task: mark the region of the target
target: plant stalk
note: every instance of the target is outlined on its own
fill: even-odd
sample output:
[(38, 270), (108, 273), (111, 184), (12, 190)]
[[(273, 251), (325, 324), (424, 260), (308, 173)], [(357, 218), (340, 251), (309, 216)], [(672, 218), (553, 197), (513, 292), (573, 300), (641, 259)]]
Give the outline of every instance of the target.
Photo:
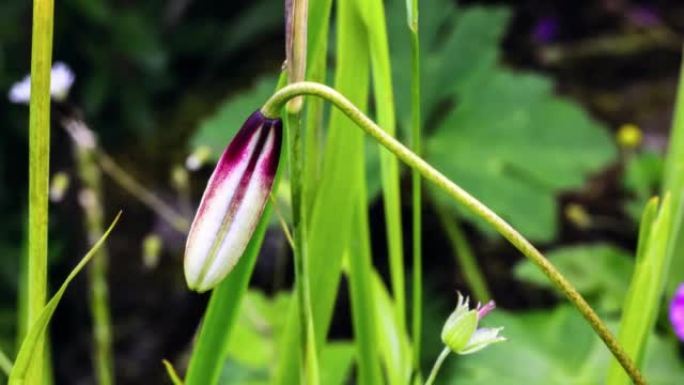
[[(35, 0), (33, 10), (31, 65), (31, 89), (29, 127), (29, 185), (28, 288), (27, 331), (38, 318), (46, 302), (47, 288), (48, 222), (50, 119), (50, 75), (52, 59), (53, 21), (54, 4), (53, 0)], [(35, 355), (32, 360), (27, 377), (27, 385), (42, 385), (44, 370), (45, 338), (41, 338), (38, 343)]]
[[(112, 332), (107, 279), (108, 261), (109, 257), (106, 246), (102, 245), (88, 269), (88, 274), (90, 289), (90, 308), (93, 325), (93, 361), (98, 385), (112, 385), (114, 381), (114, 366), (112, 348)], [(104, 235), (104, 216), (102, 182), (102, 175), (96, 161), (95, 148), (84, 145), (74, 136), (74, 158), (76, 163), (81, 184), (81, 190), (79, 194), (79, 200), (84, 212), (85, 228), (88, 239), (89, 249)], [(71, 135), (90, 131), (79, 119), (62, 118), (62, 124)]]
[(428, 378), (425, 383), (425, 385), (430, 385), (434, 384), (435, 379), (441, 368), (445, 360), (451, 352), (449, 347), (445, 346), (436, 360)]
[(441, 189), (457, 202), (488, 223), (533, 263), (538, 266), (547, 277), (573, 304), (589, 323), (622, 366), (636, 385), (646, 384), (645, 380), (638, 369), (611, 332), (592, 308), (570, 282), (525, 238), (509, 224), (481, 202), (453, 182), (378, 126), (336, 90), (322, 84), (310, 82), (301, 82), (286, 86), (275, 93), (264, 105), (261, 111), (266, 117), (275, 118), (279, 116), (280, 110), (287, 101), (296, 96), (311, 95), (326, 99), (334, 105), (356, 124), (406, 164), (420, 172), (423, 177)]
[[(412, 287), (412, 326), (413, 356), (416, 380), (420, 384), (422, 375), (420, 364), (422, 341), (422, 291), (423, 286), (422, 235), (422, 193), (420, 172), (412, 168), (411, 173), (412, 197), (412, 244), (413, 264)], [(412, 74), (411, 83), (411, 97), (412, 127), (411, 131), (412, 149), (416, 155), (421, 156), (422, 152), (421, 143), (421, 87), (420, 64), (420, 51), (418, 7), (418, 0), (407, 0), (407, 22), (410, 34)]]

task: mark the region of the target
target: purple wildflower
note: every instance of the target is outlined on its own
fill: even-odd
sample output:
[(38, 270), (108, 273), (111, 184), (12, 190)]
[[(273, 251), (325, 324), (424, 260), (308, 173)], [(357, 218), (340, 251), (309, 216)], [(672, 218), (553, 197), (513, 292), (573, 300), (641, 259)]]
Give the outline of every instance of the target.
[(676, 291), (670, 303), (669, 316), (673, 329), (678, 338), (682, 341), (684, 341), (684, 284), (681, 284)]
[(232, 270), (247, 246), (258, 223), (269, 196), (278, 166), (282, 139), (282, 120), (265, 118), (261, 112), (257, 111), (250, 116), (223, 153), (208, 183), (189, 233), (186, 246), (184, 266), (186, 280), (189, 288), (199, 292), (203, 292), (213, 288)]
[(550, 43), (557, 37), (559, 24), (558, 25), (558, 20), (554, 17), (544, 17), (537, 22), (532, 32), (532, 37), (535, 42), (540, 43)]

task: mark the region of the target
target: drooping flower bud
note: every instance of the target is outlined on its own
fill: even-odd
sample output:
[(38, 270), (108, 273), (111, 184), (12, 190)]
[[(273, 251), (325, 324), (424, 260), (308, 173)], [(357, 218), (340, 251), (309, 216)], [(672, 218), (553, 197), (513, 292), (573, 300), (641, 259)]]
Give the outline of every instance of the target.
[(442, 341), (446, 345), (455, 353), (463, 355), (476, 352), (491, 344), (503, 341), (506, 339), (498, 334), (503, 328), (478, 328), (478, 322), (496, 307), (492, 300), (483, 306), (478, 306), (474, 309), (469, 309), (468, 298), (464, 298), (459, 292), (457, 307), (447, 320), (442, 330), (441, 337)]
[(201, 292), (212, 289), (231, 271), (246, 248), (258, 223), (269, 196), (279, 161), (282, 138), (282, 120), (267, 118), (258, 110), (250, 116), (223, 153), (208, 183), (190, 230), (187, 241), (184, 264), (186, 281), (190, 289)]

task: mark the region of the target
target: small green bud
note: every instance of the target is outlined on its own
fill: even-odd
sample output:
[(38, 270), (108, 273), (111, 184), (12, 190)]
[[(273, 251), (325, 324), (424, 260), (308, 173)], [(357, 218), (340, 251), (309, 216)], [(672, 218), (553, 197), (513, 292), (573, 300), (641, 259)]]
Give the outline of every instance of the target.
[(491, 344), (503, 341), (506, 339), (498, 334), (503, 328), (482, 328), (478, 329), (478, 324), (481, 319), (495, 307), (494, 302), (491, 301), (483, 306), (478, 305), (475, 309), (469, 309), (469, 298), (465, 298), (459, 293), (457, 307), (447, 320), (442, 330), (441, 336), (442, 342), (455, 353), (463, 355), (476, 352)]

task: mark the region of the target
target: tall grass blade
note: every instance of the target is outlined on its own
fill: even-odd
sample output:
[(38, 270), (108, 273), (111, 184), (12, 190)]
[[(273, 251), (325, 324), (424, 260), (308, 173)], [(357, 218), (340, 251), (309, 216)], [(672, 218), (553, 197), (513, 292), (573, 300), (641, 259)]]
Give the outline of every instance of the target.
[[(406, 304), (402, 222), (401, 213), (401, 202), (399, 178), (399, 163), (395, 156), (378, 143), (380, 148), (381, 170), (385, 220), (389, 255), (392, 290), (393, 296), (396, 302), (396, 313), (397, 319), (402, 328), (406, 328)], [(368, 34), (373, 83), (373, 92), (378, 124), (391, 135), (396, 135), (396, 122), (389, 50), (384, 7), (382, 0), (367, 0), (365, 17)]]
[(348, 277), (352, 311), (352, 316), (354, 331), (354, 341), (357, 353), (358, 381), (359, 385), (378, 385), (383, 383), (378, 348), (378, 333), (385, 333), (376, 322), (376, 298), (371, 294), (373, 290), (373, 270), (369, 235), (370, 233), (366, 194), (360, 190), (354, 219), (357, 225), (358, 236), (351, 239), (348, 256), (349, 266), (349, 272)]
[(674, 238), (668, 251), (671, 264), (668, 282), (668, 296), (672, 294), (678, 285), (684, 281), (684, 228), (681, 227), (684, 220), (680, 219), (684, 216), (684, 97), (684, 60), (681, 66), (673, 121), (665, 167), (662, 191), (671, 193), (671, 207), (675, 217), (673, 221), (674, 225), (672, 232)]
[[(38, 322), (45, 304), (47, 289), (48, 218), (49, 165), (50, 141), (50, 75), (52, 60), (53, 14), (54, 5), (53, 0), (35, 0), (33, 8), (32, 43), (31, 58), (31, 89), (29, 127), (29, 208), (28, 285), (27, 330)], [(32, 384), (43, 385), (44, 340), (42, 336), (37, 342), (39, 348), (31, 363), (30, 379)]]
[(59, 289), (45, 306), (29, 330), (18, 352), (13, 369), (10, 374), (8, 385), (14, 385), (35, 384), (35, 377), (28, 378), (30, 367), (35, 364), (35, 356), (43, 354), (43, 343), (48, 325), (60, 301), (69, 285), (72, 281), (95, 255), (99, 249), (103, 244), (119, 220), (121, 213), (119, 213), (102, 236), (74, 268), (63, 282)]
[[(646, 347), (658, 314), (667, 277), (668, 257), (667, 252), (672, 226), (671, 198), (667, 194), (658, 209), (658, 199), (654, 198), (648, 203), (642, 220), (635, 268), (626, 299), (618, 337), (619, 341), (638, 367), (642, 364)], [(625, 385), (631, 383), (629, 378), (617, 361), (613, 360), (609, 369), (607, 385)]]
[(450, 216), (452, 210), (442, 206), (436, 209), (443, 228), (448, 238), (458, 263), (458, 267), (460, 268), (467, 283), (473, 295), (476, 300), (483, 303), (491, 299), (491, 295), (485, 279), (466, 237), (458, 222), (458, 219)]

